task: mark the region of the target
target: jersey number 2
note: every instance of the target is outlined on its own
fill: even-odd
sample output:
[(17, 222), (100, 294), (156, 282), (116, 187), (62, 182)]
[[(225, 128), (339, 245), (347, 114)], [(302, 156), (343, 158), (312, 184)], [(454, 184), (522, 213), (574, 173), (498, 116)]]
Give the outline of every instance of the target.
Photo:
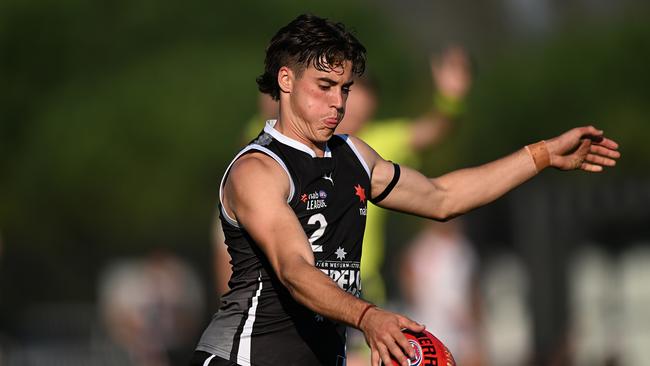
[(319, 213), (311, 216), (307, 222), (309, 225), (313, 225), (317, 223), (319, 224), (319, 228), (313, 232), (309, 239), (313, 252), (322, 252), (323, 250), (322, 245), (314, 245), (314, 241), (315, 242), (322, 237), (324, 233), (327, 226), (327, 222), (323, 214)]

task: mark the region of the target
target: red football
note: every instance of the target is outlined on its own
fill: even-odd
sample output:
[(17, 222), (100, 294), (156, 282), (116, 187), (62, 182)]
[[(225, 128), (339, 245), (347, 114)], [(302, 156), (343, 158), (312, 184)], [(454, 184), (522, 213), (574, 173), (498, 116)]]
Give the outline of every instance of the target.
[[(415, 351), (415, 358), (409, 361), (409, 366), (423, 366), (427, 365), (444, 366), (455, 366), (456, 364), (451, 353), (441, 341), (429, 332), (425, 330), (421, 333), (417, 333), (407, 330), (402, 331)], [(392, 360), (392, 366), (399, 366), (399, 364), (396, 360)]]

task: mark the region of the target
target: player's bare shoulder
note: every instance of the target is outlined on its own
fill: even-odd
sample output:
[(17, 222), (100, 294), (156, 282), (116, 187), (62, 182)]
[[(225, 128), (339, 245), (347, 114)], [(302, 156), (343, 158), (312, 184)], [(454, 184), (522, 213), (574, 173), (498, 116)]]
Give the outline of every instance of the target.
[(224, 200), (228, 209), (235, 209), (243, 203), (250, 201), (264, 200), (268, 200), (275, 196), (285, 199), (288, 197), (290, 186), (287, 174), (279, 164), (272, 157), (260, 152), (251, 152), (240, 157), (233, 163), (224, 186)]
[(261, 152), (251, 152), (242, 156), (236, 160), (230, 170), (228, 179), (226, 182), (226, 187), (229, 185), (242, 186), (246, 186), (247, 188), (275, 186), (285, 186), (288, 192), (289, 185), (286, 172), (273, 158)]

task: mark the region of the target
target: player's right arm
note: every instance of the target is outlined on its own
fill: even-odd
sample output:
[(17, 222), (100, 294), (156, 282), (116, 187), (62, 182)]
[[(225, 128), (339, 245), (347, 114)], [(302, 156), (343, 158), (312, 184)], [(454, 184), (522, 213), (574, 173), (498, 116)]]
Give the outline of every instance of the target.
[[(315, 262), (309, 241), (295, 214), (287, 202), (290, 189), (289, 178), (284, 170), (270, 157), (261, 153), (250, 153), (239, 158), (233, 165), (225, 184), (222, 203), (229, 214), (249, 233), (265, 254), (279, 279), (297, 301), (314, 311), (330, 319), (356, 327), (358, 321), (368, 304), (341, 289), (326, 275), (315, 267)], [(411, 354), (412, 349), (401, 332), (402, 327), (418, 332), (425, 328), (403, 316), (378, 309), (371, 309), (368, 313), (374, 313), (373, 317), (364, 318), (360, 327), (372, 341), (373, 355), (373, 365), (378, 365), (380, 355), (385, 364), (390, 364), (390, 353), (404, 365), (409, 365), (403, 350)]]

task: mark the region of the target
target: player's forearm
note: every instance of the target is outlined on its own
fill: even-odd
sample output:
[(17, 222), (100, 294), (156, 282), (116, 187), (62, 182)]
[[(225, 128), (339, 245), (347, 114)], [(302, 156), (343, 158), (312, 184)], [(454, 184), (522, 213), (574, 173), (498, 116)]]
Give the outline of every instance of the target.
[(445, 209), (447, 217), (454, 217), (494, 201), (509, 191), (536, 175), (535, 163), (525, 148), (502, 158), (480, 166), (458, 170), (434, 179), (436, 184), (447, 191), (445, 201), (446, 205)]
[(297, 259), (291, 264), (286, 266), (280, 270), (281, 281), (288, 289), (294, 299), (316, 313), (333, 320), (355, 327), (359, 316), (367, 305), (367, 303), (346, 292), (339, 287), (325, 274), (317, 268), (307, 262)]

